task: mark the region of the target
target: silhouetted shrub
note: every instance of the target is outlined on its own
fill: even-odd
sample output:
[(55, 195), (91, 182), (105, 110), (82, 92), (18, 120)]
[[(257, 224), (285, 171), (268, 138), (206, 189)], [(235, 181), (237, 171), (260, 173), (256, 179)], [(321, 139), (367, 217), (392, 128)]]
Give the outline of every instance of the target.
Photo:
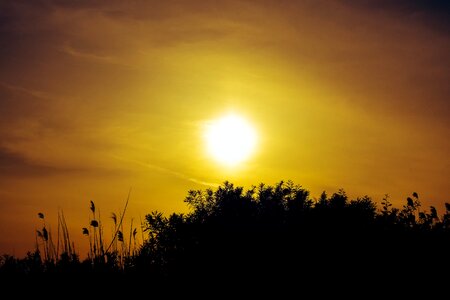
[(311, 198), (307, 190), (291, 182), (281, 182), (273, 186), (263, 184), (246, 190), (226, 182), (215, 190), (189, 191), (185, 201), (192, 210), (187, 214), (172, 213), (168, 217), (159, 212), (153, 212), (145, 216), (143, 231), (146, 237), (141, 245), (136, 246), (136, 228), (131, 227), (127, 243), (122, 226), (123, 213), (119, 218), (113, 213), (115, 234), (109, 246), (104, 248), (100, 217), (96, 212), (95, 205), (91, 202), (92, 217), (89, 228), (83, 228), (82, 232), (88, 237), (91, 245), (88, 258), (81, 262), (71, 246), (57, 256), (58, 251), (50, 242), (50, 233), (46, 231), (44, 214), (38, 213), (44, 224), (40, 236), (45, 252), (44, 260), (38, 250), (28, 254), (26, 258), (20, 259), (5, 255), (0, 259), (0, 274), (16, 274), (65, 273), (138, 275), (153, 282), (167, 282), (175, 280), (182, 282), (219, 282), (226, 280), (265, 282), (269, 280), (291, 280), (295, 278), (306, 278), (310, 281), (325, 278), (336, 281), (357, 280), (364, 278), (375, 278), (380, 271), (388, 277), (394, 274), (405, 277), (432, 274), (448, 267), (450, 251), (450, 205), (445, 203), (446, 212), (440, 217), (435, 207), (430, 207), (429, 212), (420, 209), (421, 205), (417, 192), (412, 194), (401, 209), (393, 208), (388, 196), (383, 199), (380, 211), (369, 196), (352, 199), (342, 190), (328, 197), (325, 192), (317, 199)]

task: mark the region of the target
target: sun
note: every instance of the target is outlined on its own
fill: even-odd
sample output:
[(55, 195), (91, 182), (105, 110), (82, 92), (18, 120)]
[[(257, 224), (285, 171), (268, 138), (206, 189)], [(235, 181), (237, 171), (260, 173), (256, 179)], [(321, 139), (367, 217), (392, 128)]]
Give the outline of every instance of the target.
[(205, 138), (208, 153), (217, 161), (222, 164), (230, 166), (234, 166), (249, 158), (255, 149), (257, 137), (256, 133), (252, 126), (243, 118), (234, 114), (228, 114), (228, 115), (213, 121), (206, 127)]

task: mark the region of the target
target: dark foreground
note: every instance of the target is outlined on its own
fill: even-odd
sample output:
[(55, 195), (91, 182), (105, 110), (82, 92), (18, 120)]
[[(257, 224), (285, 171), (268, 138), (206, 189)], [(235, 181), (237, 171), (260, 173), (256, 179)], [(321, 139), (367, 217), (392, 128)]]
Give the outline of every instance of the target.
[(275, 186), (261, 186), (247, 191), (228, 183), (213, 191), (191, 191), (185, 200), (192, 209), (190, 215), (173, 214), (168, 217), (156, 212), (146, 216), (146, 241), (138, 250), (122, 258), (118, 252), (96, 251), (91, 258), (81, 262), (75, 254), (62, 256), (52, 261), (45, 261), (40, 252), (32, 252), (26, 259), (4, 258), (0, 270), (4, 287), (13, 287), (7, 283), (19, 282), (31, 289), (18, 289), (17, 294), (26, 293), (36, 288), (62, 289), (81, 294), (93, 289), (105, 295), (152, 293), (174, 294), (207, 293), (233, 294), (239, 291), (256, 294), (295, 292), (299, 295), (312, 292), (317, 296), (335, 294), (356, 294), (360, 290), (386, 296), (383, 292), (394, 290), (398, 293), (431, 295), (448, 289), (450, 276), (450, 205), (446, 204), (445, 213), (439, 216), (435, 208), (422, 209), (416, 192), (402, 208), (393, 208), (386, 198), (379, 208), (367, 197), (350, 200), (343, 191), (328, 197), (324, 194), (318, 199), (310, 199), (308, 191), (291, 183), (281, 183)]

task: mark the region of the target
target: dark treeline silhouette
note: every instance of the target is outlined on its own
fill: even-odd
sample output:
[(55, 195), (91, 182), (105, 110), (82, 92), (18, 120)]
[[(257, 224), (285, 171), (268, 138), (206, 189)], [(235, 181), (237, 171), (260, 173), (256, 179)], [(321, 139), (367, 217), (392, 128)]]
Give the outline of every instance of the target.
[(439, 216), (436, 208), (422, 209), (418, 193), (413, 193), (402, 207), (393, 207), (387, 195), (379, 207), (367, 196), (350, 200), (343, 190), (328, 196), (325, 192), (317, 199), (312, 198), (307, 190), (291, 182), (281, 182), (273, 186), (262, 184), (247, 190), (227, 182), (215, 190), (189, 191), (185, 201), (191, 209), (187, 214), (174, 213), (168, 216), (158, 212), (153, 212), (145, 216), (144, 228), (145, 240), (138, 248), (120, 253), (115, 246), (109, 248), (97, 241), (95, 250), (91, 250), (87, 259), (81, 261), (74, 251), (68, 248), (52, 260), (37, 250), (20, 259), (5, 255), (1, 260), (0, 274), (30, 277), (37, 275), (53, 274), (117, 276), (121, 278), (144, 278), (150, 282), (189, 282), (197, 285), (203, 282), (249, 282), (268, 283), (293, 282), (306, 285), (313, 282), (322, 286), (335, 282), (357, 282), (361, 285), (373, 285), (380, 288), (399, 283), (400, 279), (413, 282), (439, 278), (446, 281), (449, 277), (450, 253), (450, 204), (445, 203), (445, 212)]

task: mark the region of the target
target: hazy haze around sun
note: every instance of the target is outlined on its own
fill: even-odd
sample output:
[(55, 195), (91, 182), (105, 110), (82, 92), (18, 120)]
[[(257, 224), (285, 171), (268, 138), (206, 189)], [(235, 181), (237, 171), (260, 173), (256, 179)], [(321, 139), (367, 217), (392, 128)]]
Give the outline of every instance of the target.
[(208, 154), (218, 162), (224, 165), (230, 166), (234, 166), (249, 158), (255, 149), (257, 137), (255, 130), (248, 121), (236, 114), (228, 114), (209, 123), (206, 129), (205, 137)]

